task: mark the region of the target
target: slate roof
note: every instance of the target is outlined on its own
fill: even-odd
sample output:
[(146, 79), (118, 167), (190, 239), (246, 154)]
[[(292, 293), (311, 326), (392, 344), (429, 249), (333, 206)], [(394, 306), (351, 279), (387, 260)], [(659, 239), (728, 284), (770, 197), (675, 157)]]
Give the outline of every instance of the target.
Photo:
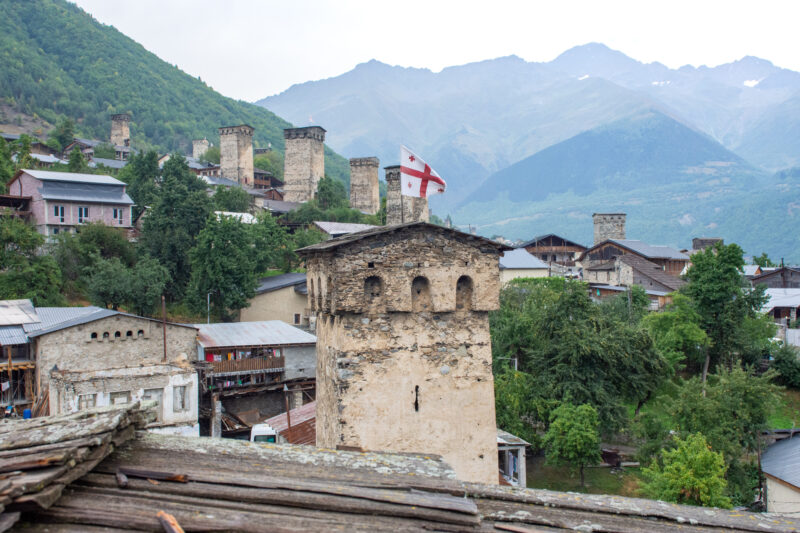
[(219, 186), (235, 187), (240, 185), (236, 181), (226, 178), (222, 177), (208, 176), (199, 176), (203, 181), (210, 185)]
[(771, 445), (763, 452), (761, 460), (762, 471), (771, 476), (790, 484), (800, 491), (800, 436), (781, 440)]
[(421, 228), (433, 232), (447, 233), (452, 236), (457, 236), (471, 241), (475, 241), (485, 246), (489, 246), (500, 252), (512, 250), (513, 248), (489, 239), (463, 232), (450, 228), (439, 226), (424, 222), (413, 222), (404, 224), (388, 226), (380, 226), (373, 229), (350, 234), (335, 238), (313, 245), (296, 250), (296, 252), (302, 255), (308, 255), (312, 253), (333, 250), (341, 246), (353, 243), (371, 237), (411, 229)]
[(658, 265), (636, 255), (630, 254), (626, 254), (616, 258), (620, 261), (630, 266), (638, 272), (660, 284), (665, 286), (670, 289), (677, 290), (687, 283), (683, 280), (667, 273)]
[(256, 294), (262, 294), (287, 287), (303, 285), (306, 283), (306, 273), (287, 273), (274, 276), (263, 278), (259, 280), (259, 284), (256, 290)]
[(355, 233), (366, 230), (378, 227), (369, 224), (349, 223), (323, 221), (315, 221), (314, 224), (325, 233), (333, 237), (337, 237), (346, 234)]
[(119, 169), (124, 168), (129, 162), (115, 159), (101, 158), (95, 157), (91, 160), (96, 164), (101, 164), (106, 167), (110, 168)]
[(536, 257), (525, 250), (525, 248), (518, 248), (505, 252), (499, 260), (500, 269), (548, 269), (548, 265)]
[(69, 143), (72, 144), (75, 142), (91, 147), (95, 147), (99, 145), (104, 144), (104, 142), (99, 140), (79, 138), (74, 138), (73, 143)]
[(402, 533), (416, 531), (534, 532), (583, 530), (664, 533), (671, 531), (739, 531), (783, 533), (798, 530), (800, 520), (789, 516), (687, 506), (638, 498), (560, 492), (461, 482), (439, 455), (331, 450), (309, 446), (258, 444), (238, 440), (160, 435), (132, 429), (143, 427), (149, 414), (136, 403), (79, 412), (71, 415), (0, 422), (0, 455), (6, 468), (15, 473), (2, 480), (5, 499), (0, 500), (0, 524), (20, 532), (55, 532), (131, 530), (162, 531), (159, 511), (169, 514), (185, 531), (337, 531)]
[(204, 348), (241, 347), (262, 346), (301, 345), (311, 345), (316, 343), (317, 338), (313, 335), (279, 320), (269, 321), (203, 324), (193, 324), (199, 330), (198, 337), (198, 343)]
[(689, 261), (689, 256), (671, 247), (658, 245), (651, 245), (639, 240), (635, 240), (627, 239), (623, 240), (619, 239), (610, 239), (606, 242), (612, 242), (635, 252), (647, 258), (685, 260)]
[(269, 211), (279, 213), (287, 213), (295, 210), (304, 204), (297, 202), (291, 202), (267, 199), (263, 201), (263, 207)]
[(555, 234), (549, 233), (551, 234), (546, 234), (537, 236), (530, 240), (520, 245), (520, 247), (526, 248), (540, 241), (550, 237), (554, 237), (563, 240), (569, 246), (573, 246), (582, 248), (585, 250), (587, 247), (574, 241), (567, 239)]
[(503, 430), (497, 427), (497, 443), (501, 445), (524, 446), (530, 446), (530, 443), (521, 438)]

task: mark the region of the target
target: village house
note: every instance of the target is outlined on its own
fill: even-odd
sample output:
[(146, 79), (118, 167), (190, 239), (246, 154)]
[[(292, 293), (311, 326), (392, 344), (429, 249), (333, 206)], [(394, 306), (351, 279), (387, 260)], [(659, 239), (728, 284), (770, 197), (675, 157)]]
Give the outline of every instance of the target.
[(33, 222), (38, 232), (46, 236), (52, 236), (62, 232), (73, 232), (79, 225), (91, 222), (101, 222), (107, 226), (127, 229), (131, 228), (131, 208), (133, 202), (126, 192), (126, 184), (110, 176), (59, 172), (24, 169), (17, 172), (8, 185), (9, 195), (30, 198), (30, 208)]
[(548, 277), (550, 274), (550, 266), (546, 263), (527, 251), (525, 248), (521, 247), (505, 252), (499, 259), (500, 278), (503, 285), (516, 278), (531, 278)]
[(765, 294), (768, 298), (761, 311), (768, 314), (774, 319), (776, 323), (787, 325), (796, 321), (800, 315), (800, 288), (767, 288)]
[(260, 279), (257, 287), (255, 296), (248, 301), (249, 305), (240, 311), (240, 321), (247, 322), (278, 320), (304, 328), (309, 328), (310, 321), (307, 297), (306, 273), (287, 273)]
[[(316, 336), (278, 320), (207, 324), (194, 324), (199, 331), (197, 343), (197, 357), (201, 381), (200, 395), (201, 413), (201, 435), (225, 436), (221, 415), (226, 412), (247, 424), (285, 411), (284, 387), (293, 405), (302, 405), (304, 396), (314, 399), (316, 364)], [(250, 430), (244, 427), (236, 430)]]
[(368, 224), (321, 221), (315, 221), (314, 226), (325, 234), (327, 239), (335, 238), (340, 236), (375, 228), (376, 226)]
[(753, 276), (750, 280), (754, 287), (758, 285), (766, 285), (768, 288), (800, 289), (800, 267), (781, 266)]
[(511, 248), (490, 240), (420, 221), (354, 233), (297, 250), (306, 261), (309, 305), (317, 315), (317, 446), (334, 449), (340, 445), (364, 449), (441, 454), (463, 481), (498, 483), (497, 445), (488, 312), (498, 308), (500, 280), (498, 261), (501, 254)]
[(663, 272), (674, 277), (679, 277), (689, 263), (689, 256), (671, 247), (650, 245), (639, 240), (623, 239), (608, 239), (593, 246), (582, 253), (578, 260), (585, 272), (589, 269), (598, 265), (609, 262), (622, 255), (631, 254), (639, 257), (657, 265)]
[(763, 453), (761, 459), (761, 469), (766, 481), (766, 494), (764, 499), (769, 513), (789, 513), (793, 515), (800, 513), (800, 437), (782, 439), (769, 446)]
[(628, 287), (637, 285), (647, 290), (666, 292), (673, 292), (687, 283), (683, 280), (665, 272), (662, 267), (635, 254), (625, 254), (616, 256), (613, 260), (583, 269), (584, 281), (591, 283), (603, 284)]
[(525, 249), (530, 253), (545, 262), (552, 263), (567, 267), (571, 267), (575, 266), (575, 261), (577, 257), (587, 249), (585, 246), (557, 235), (553, 234), (545, 234), (534, 238), (522, 244), (520, 247)]

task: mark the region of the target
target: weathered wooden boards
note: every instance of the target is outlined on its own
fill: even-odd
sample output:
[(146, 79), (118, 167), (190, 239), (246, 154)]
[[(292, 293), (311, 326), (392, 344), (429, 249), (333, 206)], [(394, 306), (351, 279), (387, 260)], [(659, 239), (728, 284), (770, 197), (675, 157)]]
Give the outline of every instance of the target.
[(136, 403), (121, 407), (96, 409), (70, 415), (38, 418), (26, 420), (12, 420), (0, 422), (0, 514), (0, 532), (10, 528), (19, 517), (19, 511), (48, 508), (60, 497), (65, 486), (88, 473), (119, 445), (133, 436), (135, 427), (144, 427), (148, 417)]

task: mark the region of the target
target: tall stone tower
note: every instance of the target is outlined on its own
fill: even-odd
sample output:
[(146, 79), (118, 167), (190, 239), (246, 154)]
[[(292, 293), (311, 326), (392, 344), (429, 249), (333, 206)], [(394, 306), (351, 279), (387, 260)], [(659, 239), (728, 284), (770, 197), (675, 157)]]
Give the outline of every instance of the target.
[(379, 184), (378, 174), (379, 170), (379, 159), (376, 157), (367, 157), (363, 158), (350, 158), (350, 207), (368, 214), (376, 214), (380, 207)]
[(195, 159), (200, 159), (207, 151), (211, 147), (209, 142), (206, 138), (199, 140), (192, 140), (192, 157)]
[(592, 215), (594, 227), (594, 245), (609, 239), (618, 239), (622, 240), (626, 239), (626, 230), (625, 232), (626, 217), (626, 213), (595, 213)]
[(321, 447), (353, 446), (368, 450), (441, 454), (463, 481), (497, 484), (497, 441), (488, 312), (499, 307), (499, 254), (509, 248), (493, 241), (421, 222), (399, 226), (387, 226), (326, 241), (298, 251), (306, 259), (309, 306), (317, 313), (317, 371), (316, 444)]
[(130, 129), (129, 125), (131, 118), (130, 114), (125, 113), (120, 114), (115, 114), (110, 117), (112, 121), (111, 126), (110, 145), (117, 146), (130, 147)]
[(236, 181), (243, 186), (252, 187), (254, 182), (253, 146), (252, 141), (254, 130), (251, 126), (245, 124), (237, 126), (219, 127), (220, 143), (220, 176)]
[(284, 129), (285, 147), (284, 170), (284, 200), (290, 202), (309, 202), (316, 194), (318, 181), (324, 177), (324, 142), (326, 130), (318, 126)]
[(394, 225), (413, 222), (429, 222), (429, 214), (428, 199), (401, 195), (400, 165), (394, 166), (385, 167), (385, 177), (387, 185), (387, 225)]

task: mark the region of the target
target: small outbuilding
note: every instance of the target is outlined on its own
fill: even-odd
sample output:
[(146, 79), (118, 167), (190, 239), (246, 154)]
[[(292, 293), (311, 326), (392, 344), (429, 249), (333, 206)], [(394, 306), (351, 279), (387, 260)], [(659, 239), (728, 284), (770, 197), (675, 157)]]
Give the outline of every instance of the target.
[(768, 513), (790, 513), (795, 514), (800, 513), (800, 436), (777, 441), (766, 449), (761, 458), (761, 466), (766, 482), (766, 491), (765, 500)]

